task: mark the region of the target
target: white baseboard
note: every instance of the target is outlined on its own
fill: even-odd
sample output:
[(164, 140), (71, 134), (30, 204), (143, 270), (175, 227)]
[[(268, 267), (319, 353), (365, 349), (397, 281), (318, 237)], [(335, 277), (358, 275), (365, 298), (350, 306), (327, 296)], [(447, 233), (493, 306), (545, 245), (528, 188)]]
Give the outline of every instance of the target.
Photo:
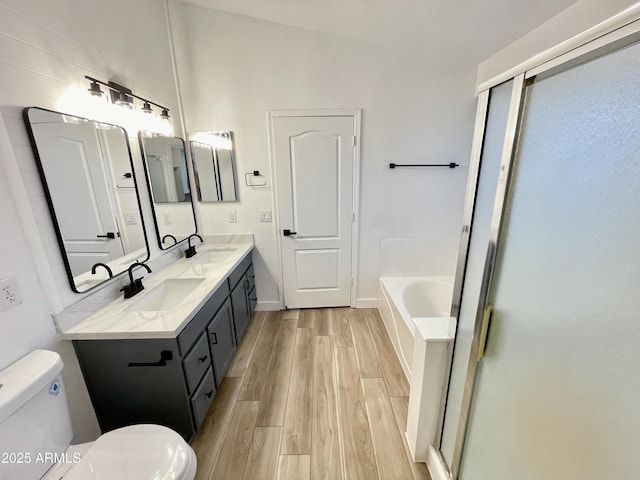
[(452, 480), (448, 469), (444, 462), (443, 458), (435, 447), (430, 446), (428, 451), (427, 462), (427, 466), (431, 476), (433, 480)]
[(277, 311), (281, 310), (280, 302), (278, 301), (258, 301), (255, 310), (258, 311)]
[[(277, 311), (282, 310), (281, 306), (279, 301), (258, 301), (256, 307), (256, 311)], [(356, 299), (356, 308), (365, 308), (369, 309), (378, 307), (378, 298), (372, 298), (370, 299)]]
[(378, 298), (359, 298), (361, 299), (356, 299), (356, 304), (355, 308), (377, 308), (378, 306)]

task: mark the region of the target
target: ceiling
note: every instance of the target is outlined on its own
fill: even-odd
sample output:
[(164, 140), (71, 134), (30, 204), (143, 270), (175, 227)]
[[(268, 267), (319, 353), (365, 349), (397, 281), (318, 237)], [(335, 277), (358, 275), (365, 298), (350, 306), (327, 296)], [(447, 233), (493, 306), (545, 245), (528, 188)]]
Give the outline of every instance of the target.
[(438, 55), (453, 58), (459, 55), (468, 61), (480, 62), (569, 6), (577, 0), (176, 0), (181, 2), (276, 23), (340, 36), (423, 55), (428, 59)]

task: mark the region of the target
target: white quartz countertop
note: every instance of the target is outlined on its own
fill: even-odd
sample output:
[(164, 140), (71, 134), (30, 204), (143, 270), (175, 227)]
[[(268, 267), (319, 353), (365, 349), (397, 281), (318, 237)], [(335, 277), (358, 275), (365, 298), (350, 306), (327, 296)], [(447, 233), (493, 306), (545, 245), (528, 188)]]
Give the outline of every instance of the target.
[[(148, 274), (144, 268), (137, 267), (133, 272), (133, 278), (145, 277), (143, 281), (145, 289), (132, 298), (125, 299), (121, 296), (108, 305), (62, 333), (63, 338), (73, 340), (165, 338), (175, 338), (232, 272), (252, 250), (255, 245), (250, 243), (203, 245), (197, 247), (198, 253), (195, 257), (188, 259), (182, 258), (164, 269)], [(172, 308), (165, 310), (142, 310), (133, 304), (144, 305), (146, 295), (155, 295), (154, 288), (161, 288), (170, 283), (165, 281), (174, 279), (200, 279), (199, 283), (194, 282), (193, 289)], [(221, 258), (214, 261), (205, 260), (217, 255)]]

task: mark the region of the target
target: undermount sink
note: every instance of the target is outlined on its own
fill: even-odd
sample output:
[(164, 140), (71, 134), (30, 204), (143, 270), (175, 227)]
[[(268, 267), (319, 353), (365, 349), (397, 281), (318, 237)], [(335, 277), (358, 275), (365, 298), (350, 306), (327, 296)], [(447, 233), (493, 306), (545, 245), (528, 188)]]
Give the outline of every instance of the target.
[(165, 280), (151, 290), (145, 293), (132, 304), (125, 309), (125, 311), (157, 311), (170, 310), (178, 306), (204, 279), (202, 278), (186, 278), (184, 279), (169, 279)]

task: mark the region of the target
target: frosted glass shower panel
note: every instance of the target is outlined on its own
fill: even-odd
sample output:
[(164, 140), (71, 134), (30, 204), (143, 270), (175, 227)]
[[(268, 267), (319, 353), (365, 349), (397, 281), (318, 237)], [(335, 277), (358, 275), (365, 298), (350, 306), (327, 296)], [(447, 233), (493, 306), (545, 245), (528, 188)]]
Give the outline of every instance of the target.
[(640, 148), (640, 47), (635, 45), (545, 78), (538, 77), (526, 90), (526, 106), (498, 252), (495, 282), (491, 295), (494, 311), (485, 358), (480, 362), (460, 478), (464, 480), (545, 480), (568, 479), (593, 480), (637, 480), (640, 473), (640, 415), (638, 409), (640, 399), (639, 350), (640, 326)]
[(510, 102), (514, 81), (509, 81), (492, 89), (490, 93), (489, 106), (481, 159), (471, 231), (471, 235), (467, 260), (465, 282), (456, 335), (452, 367), (446, 405), (444, 425), (441, 444), (441, 451), (448, 465), (452, 465), (454, 448), (469, 357), (486, 254), (489, 243), (492, 214), (505, 135)]

